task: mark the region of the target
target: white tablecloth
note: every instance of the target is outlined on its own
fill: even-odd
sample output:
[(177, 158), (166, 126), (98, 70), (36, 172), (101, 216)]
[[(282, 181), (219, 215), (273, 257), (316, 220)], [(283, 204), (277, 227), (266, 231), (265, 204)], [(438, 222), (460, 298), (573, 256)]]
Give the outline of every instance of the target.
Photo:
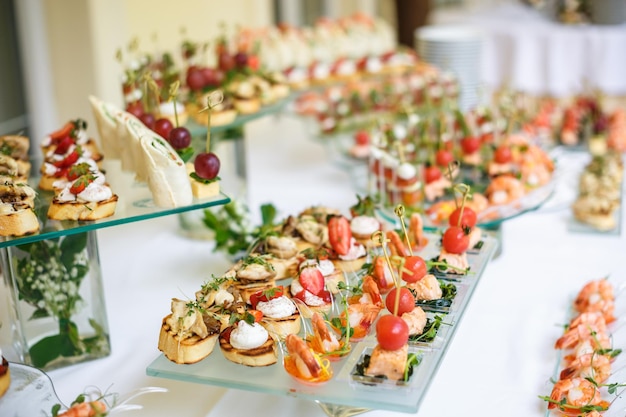
[[(542, 415), (545, 405), (537, 396), (550, 394), (550, 378), (556, 365), (556, 353), (552, 347), (562, 328), (572, 295), (587, 281), (611, 274), (616, 280), (626, 281), (626, 264), (623, 259), (626, 248), (625, 237), (568, 233), (567, 186), (544, 209), (507, 222), (503, 227), (503, 253), (488, 266), (418, 414), (423, 417), (468, 415), (522, 417)], [(180, 236), (177, 215), (103, 229), (98, 232), (113, 353), (106, 358), (49, 372), (61, 400), (69, 403), (89, 385), (124, 394), (142, 386), (165, 386), (170, 392), (146, 395), (135, 400), (145, 408), (128, 414), (137, 417), (214, 417), (252, 415), (256, 417), (323, 416), (323, 412), (315, 403), (295, 398), (266, 395), (146, 376), (146, 367), (161, 353), (156, 349), (161, 318), (168, 313), (171, 297), (190, 297), (211, 274), (221, 274), (229, 265), (221, 255), (212, 254), (212, 242), (186, 239)], [(254, 212), (260, 203), (273, 202), (284, 216), (314, 204), (324, 204), (346, 210), (356, 200), (348, 174), (331, 164), (323, 146), (304, 137), (301, 124), (291, 119), (270, 117), (248, 125), (249, 197)], [(570, 156), (563, 159), (564, 183), (569, 186), (584, 158)], [(370, 411), (367, 415), (373, 417), (403, 416), (407, 414), (384, 411)]]
[(482, 29), (485, 33), (482, 55), (482, 79), (487, 87), (496, 88), (505, 85), (534, 94), (549, 94), (561, 97), (581, 92), (586, 88), (598, 88), (612, 95), (626, 94), (626, 78), (623, 73), (626, 66), (626, 25), (566, 25), (551, 20), (537, 11), (518, 2), (509, 2), (494, 7), (471, 10), (470, 12), (439, 15), (434, 23), (449, 24), (469, 24)]

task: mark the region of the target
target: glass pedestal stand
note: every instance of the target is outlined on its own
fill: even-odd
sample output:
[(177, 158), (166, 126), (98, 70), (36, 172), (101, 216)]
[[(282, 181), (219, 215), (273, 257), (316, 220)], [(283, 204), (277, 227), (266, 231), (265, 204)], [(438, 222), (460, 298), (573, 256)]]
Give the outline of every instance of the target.
[(2, 350), (7, 357), (14, 356), (20, 362), (45, 370), (50, 370), (107, 356), (110, 352), (109, 334), (97, 242), (96, 231), (85, 232), (18, 245), (0, 248), (0, 258), (7, 297), (6, 301), (11, 345), (8, 350)]

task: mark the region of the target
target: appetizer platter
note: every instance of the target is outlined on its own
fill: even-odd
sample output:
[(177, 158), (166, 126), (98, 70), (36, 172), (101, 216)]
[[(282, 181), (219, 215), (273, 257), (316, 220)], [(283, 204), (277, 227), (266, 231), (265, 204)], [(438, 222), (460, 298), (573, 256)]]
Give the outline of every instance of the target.
[(624, 354), (621, 348), (625, 343), (622, 319), (623, 304), (621, 299), (624, 283), (608, 277), (589, 280), (574, 296), (563, 332), (553, 345), (557, 354), (557, 365), (549, 388), (550, 394), (538, 396), (546, 403), (546, 417), (557, 415), (587, 416), (591, 417), (603, 415), (609, 417), (622, 415), (624, 408), (624, 392), (626, 376), (624, 372)]
[[(352, 208), (350, 218), (333, 209), (313, 207), (296, 216), (289, 216), (267, 236), (222, 276), (214, 276), (204, 283), (194, 300), (172, 299), (171, 312), (163, 319), (158, 348), (163, 352), (145, 369), (148, 375), (158, 377), (278, 395), (296, 396), (316, 401), (330, 416), (357, 409), (383, 409), (411, 413), (417, 411), (462, 319), (464, 312), (497, 245), (495, 240), (476, 228), (470, 249), (468, 240), (456, 248), (451, 247), (448, 229), (427, 233), (412, 228), (402, 231), (387, 229), (379, 221)], [(283, 319), (275, 319), (268, 306), (277, 304), (290, 306)], [(399, 320), (406, 329), (406, 341), (391, 335)], [(362, 246), (354, 259), (336, 257), (341, 253), (353, 253)], [(374, 234), (362, 225), (374, 220)], [(253, 337), (258, 343), (248, 345)], [(315, 245), (309, 241), (321, 238)]]
[(611, 151), (600, 151), (593, 155), (580, 174), (578, 184), (578, 194), (572, 205), (572, 218), (568, 225), (568, 229), (573, 232), (590, 233), (619, 234), (621, 230), (621, 207), (623, 196), (623, 162), (621, 154)]

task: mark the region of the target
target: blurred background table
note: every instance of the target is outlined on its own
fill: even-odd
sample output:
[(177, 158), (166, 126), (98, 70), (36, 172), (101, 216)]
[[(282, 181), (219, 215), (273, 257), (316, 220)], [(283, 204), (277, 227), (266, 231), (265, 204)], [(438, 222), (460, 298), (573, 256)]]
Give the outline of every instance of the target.
[(485, 87), (493, 89), (503, 85), (537, 95), (547, 94), (559, 97), (568, 96), (582, 91), (587, 88), (597, 88), (609, 95), (626, 95), (626, 79), (623, 75), (623, 70), (626, 66), (626, 25), (563, 24), (555, 20), (551, 13), (544, 13), (516, 1), (493, 4), (489, 7), (474, 7), (462, 13), (439, 11), (433, 14), (433, 24), (461, 24), (479, 27), (485, 34), (481, 62), (481, 73)]

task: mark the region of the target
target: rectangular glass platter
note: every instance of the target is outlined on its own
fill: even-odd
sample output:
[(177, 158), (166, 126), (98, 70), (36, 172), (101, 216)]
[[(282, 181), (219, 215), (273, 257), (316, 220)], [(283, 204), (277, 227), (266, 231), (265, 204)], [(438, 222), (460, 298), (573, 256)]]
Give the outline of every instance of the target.
[[(196, 364), (182, 365), (172, 362), (161, 354), (146, 368), (147, 375), (175, 380), (271, 394), (297, 397), (325, 403), (354, 407), (413, 413), (417, 411), (437, 370), (442, 361), (474, 291), (489, 261), (496, 250), (497, 242), (494, 238), (485, 237), (483, 246), (479, 254), (469, 256), (470, 267), (473, 273), (464, 277), (467, 289), (462, 300), (453, 303), (448, 314), (444, 316), (444, 322), (438, 332), (435, 341), (410, 348), (429, 352), (415, 370), (407, 387), (395, 387), (391, 390), (387, 388), (376, 389), (370, 386), (361, 386), (350, 378), (351, 371), (366, 346), (375, 345), (375, 336), (371, 335), (360, 342), (353, 344), (351, 353), (341, 360), (332, 363), (334, 377), (329, 382), (318, 386), (307, 386), (296, 381), (283, 369), (281, 356), (279, 352), (278, 363), (268, 367), (252, 368), (230, 362), (220, 353), (218, 344), (209, 356)], [(430, 259), (439, 252), (439, 234), (428, 234), (429, 240), (428, 246), (418, 254), (425, 259)]]
[[(23, 244), (78, 233), (85, 232), (107, 227), (195, 210), (229, 203), (231, 199), (221, 192), (216, 196), (206, 199), (194, 199), (191, 205), (172, 208), (164, 208), (156, 206), (152, 198), (152, 194), (147, 184), (135, 181), (133, 173), (121, 172), (118, 162), (105, 160), (103, 168), (106, 173), (106, 178), (112, 189), (114, 194), (118, 195), (118, 200), (114, 215), (109, 217), (94, 221), (67, 221), (51, 220), (47, 218), (47, 211), (54, 194), (50, 191), (43, 191), (38, 188), (39, 176), (32, 175), (29, 181), (29, 185), (38, 192), (35, 202), (35, 208), (40, 224), (40, 229), (38, 233), (26, 236), (13, 238), (3, 238), (0, 242), (0, 248)], [(34, 167), (39, 165), (34, 163)]]

